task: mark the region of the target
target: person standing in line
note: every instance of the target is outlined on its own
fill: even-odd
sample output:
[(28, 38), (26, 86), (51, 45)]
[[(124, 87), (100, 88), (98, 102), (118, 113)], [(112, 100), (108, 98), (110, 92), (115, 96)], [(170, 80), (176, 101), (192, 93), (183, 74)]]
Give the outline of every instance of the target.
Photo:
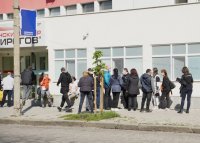
[[(93, 80), (94, 82), (94, 72), (93, 74), (92, 68), (88, 68), (88, 74)], [(91, 110), (89, 102), (87, 98), (86, 99), (86, 110), (87, 112)], [(94, 101), (94, 87), (92, 87), (92, 91), (91, 94)]]
[(123, 82), (122, 91), (123, 96), (122, 97), (122, 102), (123, 104), (125, 109), (128, 109), (129, 105), (128, 106), (129, 102), (129, 99), (127, 90), (127, 86), (129, 77), (130, 76), (127, 68), (124, 68), (123, 70), (123, 74), (122, 78)]
[(72, 77), (72, 83), (70, 83), (69, 88), (69, 93), (68, 93), (72, 107), (74, 104), (76, 99), (78, 98), (79, 94), (79, 89), (77, 84), (76, 79), (75, 77)]
[(0, 90), (2, 90), (2, 74), (0, 70)]
[(154, 85), (155, 90), (154, 88), (153, 99), (152, 97), (154, 109), (158, 109), (159, 104), (160, 90), (160, 83), (161, 81), (158, 73), (158, 69), (157, 68), (153, 68), (153, 75), (154, 83), (155, 87)]
[(80, 87), (81, 96), (80, 98), (80, 102), (78, 112), (79, 115), (81, 113), (82, 107), (85, 97), (86, 96), (87, 96), (89, 104), (91, 109), (91, 113), (93, 113), (93, 99), (91, 94), (93, 86), (94, 86), (94, 84), (93, 80), (89, 75), (87, 71), (83, 72), (83, 77), (80, 78), (78, 85), (78, 87)]
[(66, 71), (64, 67), (61, 68), (61, 73), (57, 83), (57, 85), (58, 87), (60, 83), (61, 84), (61, 88), (60, 93), (62, 94), (62, 98), (60, 106), (56, 108), (60, 111), (58, 112), (61, 112), (63, 107), (66, 101), (67, 102), (68, 107), (66, 111), (67, 112), (71, 111), (71, 103), (68, 96), (69, 89), (69, 85), (72, 81), (71, 75), (67, 72)]
[(177, 112), (179, 113), (183, 113), (184, 104), (186, 96), (187, 96), (187, 106), (186, 113), (188, 114), (190, 109), (191, 101), (191, 97), (193, 90), (193, 78), (191, 73), (190, 73), (188, 68), (187, 67), (183, 67), (182, 72), (183, 74), (181, 78), (177, 78), (177, 80), (181, 85), (180, 91), (181, 95), (181, 106), (179, 111)]
[(11, 77), (11, 72), (8, 72), (6, 77), (5, 78), (4, 77), (2, 81), (3, 89), (3, 97), (1, 105), (2, 108), (4, 106), (6, 99), (7, 94), (8, 96), (8, 101), (7, 106), (10, 107), (12, 106), (11, 99), (13, 92), (14, 84), (14, 80), (12, 76)]
[(36, 77), (33, 71), (31, 66), (30, 66), (21, 73), (21, 83), (23, 86), (23, 90), (22, 103), (24, 107), (26, 100), (28, 100), (29, 97), (32, 90), (33, 83), (34, 85), (36, 82)]
[(163, 77), (163, 81), (161, 86), (161, 90), (162, 94), (160, 100), (160, 104), (161, 108), (162, 106), (164, 107), (163, 103), (164, 105), (164, 102), (165, 98), (167, 103), (166, 110), (166, 111), (170, 109), (170, 101), (171, 103), (170, 94), (171, 90), (170, 85), (170, 81), (168, 77), (167, 71), (164, 69), (163, 70), (162, 68), (161, 73)]
[(129, 83), (127, 83), (128, 95), (128, 111), (131, 111), (132, 107), (135, 112), (137, 108), (137, 95), (141, 94), (140, 93), (139, 89), (140, 87), (140, 82), (137, 71), (136, 69), (131, 69), (129, 78), (127, 82)]
[(123, 84), (122, 78), (121, 77), (118, 73), (118, 69), (116, 67), (113, 71), (113, 75), (111, 76), (110, 85), (111, 83), (111, 88), (113, 96), (113, 101), (112, 105), (113, 103), (113, 109), (111, 110), (115, 111), (118, 111), (118, 106), (119, 98), (121, 91), (121, 87)]
[(110, 110), (112, 106), (111, 103), (112, 102), (110, 93), (111, 91), (110, 79), (111, 79), (110, 69), (107, 65), (106, 67), (106, 70), (104, 72), (104, 87), (105, 91), (104, 100), (104, 106), (105, 110)]
[[(154, 86), (154, 82), (152, 76), (152, 71), (151, 69), (147, 69), (146, 72), (147, 73), (145, 73), (141, 76), (140, 80), (142, 87), (143, 96), (142, 97), (141, 109), (140, 112), (143, 112), (144, 111), (144, 107), (145, 101), (146, 103), (146, 112), (153, 112), (150, 109), (150, 104), (152, 96), (153, 91), (154, 92), (153, 90), (155, 89)], [(146, 101), (147, 100), (147, 103)]]
[(52, 105), (52, 103), (49, 90), (49, 85), (51, 80), (48, 75), (48, 73), (44, 73), (44, 76), (41, 82), (40, 81), (41, 91), (41, 103), (42, 107), (46, 107), (45, 102), (44, 104), (45, 95), (46, 95), (48, 102), (48, 106), (51, 107)]

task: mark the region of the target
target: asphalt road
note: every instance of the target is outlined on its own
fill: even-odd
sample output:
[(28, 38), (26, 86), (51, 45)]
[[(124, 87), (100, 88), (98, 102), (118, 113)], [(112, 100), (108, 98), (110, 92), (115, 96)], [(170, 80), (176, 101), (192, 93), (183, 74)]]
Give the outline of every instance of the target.
[(70, 127), (60, 127), (54, 126), (46, 127), (48, 126), (43, 127), (43, 126), (39, 127), (33, 126), (6, 125), (0, 125), (0, 143), (200, 143), (200, 135), (198, 134), (175, 133), (155, 132), (145, 132), (137, 131), (119, 130), (101, 129), (93, 128)]

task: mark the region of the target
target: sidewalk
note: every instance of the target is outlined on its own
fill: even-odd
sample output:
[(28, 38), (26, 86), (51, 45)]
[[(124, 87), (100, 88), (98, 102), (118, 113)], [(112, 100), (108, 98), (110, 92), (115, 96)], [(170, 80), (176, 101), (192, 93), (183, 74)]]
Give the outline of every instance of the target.
[[(54, 107), (48, 108), (50, 107), (43, 108), (36, 106), (31, 106), (31, 100), (28, 101), (23, 109), (24, 116), (18, 117), (13, 117), (13, 107), (9, 108), (5, 107), (0, 109), (0, 123), (3, 124), (14, 124), (12, 123), (18, 124), (41, 125), (47, 125), (70, 126), (79, 126), (96, 127), (114, 129), (140, 130), (145, 131), (158, 131), (175, 132), (200, 133), (200, 109), (194, 109), (190, 111), (190, 114), (182, 113), (184, 114), (179, 114), (174, 110), (167, 111), (163, 110), (156, 110), (151, 113), (140, 113), (139, 110), (135, 111), (128, 111), (121, 108), (118, 112), (121, 117), (119, 118), (112, 119), (95, 122), (71, 121), (66, 121), (59, 117), (71, 113), (62, 112), (58, 112), (57, 107), (60, 102), (60, 96), (56, 96)], [(73, 110), (72, 114), (77, 114), (78, 105), (76, 104)], [(76, 103), (79, 103), (78, 99)]]

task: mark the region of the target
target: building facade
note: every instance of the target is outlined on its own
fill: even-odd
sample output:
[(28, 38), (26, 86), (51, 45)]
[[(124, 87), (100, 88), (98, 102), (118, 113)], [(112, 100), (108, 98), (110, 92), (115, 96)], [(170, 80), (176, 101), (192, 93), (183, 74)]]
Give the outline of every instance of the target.
[[(59, 94), (59, 87), (56, 86), (56, 82), (59, 76), (61, 67), (66, 67), (71, 74), (79, 79), (83, 71), (92, 66), (92, 56), (95, 50), (101, 50), (104, 54), (102, 60), (113, 69), (117, 67), (121, 73), (124, 67), (130, 69), (135, 67), (140, 75), (145, 72), (147, 68), (157, 67), (160, 71), (163, 68), (167, 69), (170, 79), (174, 80), (181, 75), (181, 70), (183, 66), (188, 66), (195, 80), (194, 87), (194, 97), (200, 97), (198, 88), (200, 79), (200, 4), (199, 0), (105, 0), (96, 1), (92, 0), (40, 0), (40, 2), (33, 0), (21, 1), (21, 8), (32, 9), (36, 9), (38, 17), (37, 20), (37, 37), (21, 37), (21, 71), (29, 65), (33, 66), (35, 71), (38, 75), (44, 71), (48, 71), (52, 80), (51, 89), (52, 94)], [(13, 22), (12, 9), (12, 0), (1, 0), (0, 5), (4, 5), (0, 10), (0, 70), (5, 72), (13, 70), (13, 47), (12, 42), (13, 35), (12, 26)], [(178, 84), (173, 96), (179, 96)]]

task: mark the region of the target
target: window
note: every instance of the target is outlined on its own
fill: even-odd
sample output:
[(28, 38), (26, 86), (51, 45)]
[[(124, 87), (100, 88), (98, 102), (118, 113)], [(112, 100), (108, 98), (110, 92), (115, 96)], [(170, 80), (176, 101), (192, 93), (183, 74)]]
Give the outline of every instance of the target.
[(45, 12), (44, 9), (39, 9), (41, 10), (37, 10), (37, 17), (40, 17), (38, 18), (43, 17), (45, 16)]
[(183, 3), (187, 3), (189, 1), (187, 0), (175, 0), (176, 4)]
[(44, 57), (40, 57), (40, 70), (45, 70), (46, 68), (46, 58)]
[(7, 13), (7, 19), (9, 19), (10, 20), (14, 18), (13, 13), (9, 13), (8, 15)]
[(190, 72), (191, 73), (192, 73), (194, 79), (196, 80), (200, 80), (200, 63), (199, 65), (200, 61), (200, 55), (198, 56), (194, 56), (188, 57), (188, 65)]
[(108, 0), (104, 1), (100, 1), (99, 3), (100, 5), (100, 10), (103, 11), (104, 10), (108, 10), (112, 9), (112, 0)]
[(200, 54), (200, 43), (196, 43), (192, 44), (188, 44), (188, 53), (191, 54)]
[[(200, 43), (192, 43), (188, 44), (174, 44), (162, 46), (152, 46), (153, 58), (153, 67), (157, 67), (159, 70), (159, 71), (163, 68), (164, 68), (168, 71), (168, 75), (172, 80), (176, 80), (177, 77), (181, 77), (182, 75), (182, 68), (185, 66), (189, 67), (190, 72), (193, 74), (194, 80), (200, 80), (200, 76), (199, 72), (200, 68), (199, 61), (200, 63)], [(158, 48), (158, 47), (159, 47), (159, 51)]]
[(55, 7), (57, 8), (51, 8), (49, 9), (50, 15), (51, 16), (59, 16), (60, 14), (60, 7)]
[(128, 46), (126, 47), (121, 47), (103, 48), (96, 48), (96, 50), (99, 50), (103, 52), (103, 55), (102, 60), (105, 64), (109, 66), (113, 69), (116, 68), (119, 70), (119, 74), (121, 74), (123, 70), (124, 67), (128, 68), (128, 70), (131, 70), (132, 68), (136, 68), (138, 72), (139, 75), (141, 75), (143, 71), (142, 52), (142, 46)]
[(170, 53), (170, 45), (160, 45), (156, 46), (153, 46), (153, 50), (152, 51), (153, 55), (169, 55)]
[(83, 14), (84, 13), (94, 12), (94, 3), (86, 3), (88, 4), (83, 4), (82, 6), (83, 10)]
[(63, 50), (56, 50), (55, 53), (55, 59), (64, 58), (64, 54)]
[(0, 14), (0, 20), (3, 20), (3, 14)]
[[(163, 58), (153, 58), (153, 59), (152, 63), (153, 67), (157, 67), (159, 71), (163, 70), (161, 69), (166, 69), (168, 73), (168, 76), (171, 77), (171, 70), (170, 57), (165, 57)], [(158, 73), (161, 74), (160, 72)]]
[(67, 6), (66, 9), (66, 14), (69, 15), (75, 15), (77, 13), (77, 9), (76, 5), (71, 5), (73, 6)]
[(87, 70), (87, 50), (85, 49), (68, 49), (66, 50), (55, 50), (55, 80), (59, 79), (58, 78), (57, 76), (61, 73), (60, 72), (61, 67), (65, 67), (69, 73), (73, 76), (77, 77), (78, 80), (82, 75), (82, 72), (86, 70)]

